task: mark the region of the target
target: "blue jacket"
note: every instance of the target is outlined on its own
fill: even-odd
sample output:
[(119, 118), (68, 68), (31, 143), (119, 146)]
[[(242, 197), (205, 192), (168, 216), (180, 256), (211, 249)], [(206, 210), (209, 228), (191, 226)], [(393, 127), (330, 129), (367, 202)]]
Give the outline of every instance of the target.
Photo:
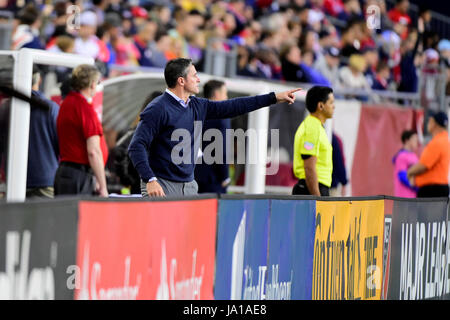
[(48, 103), (50, 108), (48, 111), (35, 107), (31, 106), (30, 115), (29, 145), (28, 158), (27, 183), (27, 188), (48, 187), (54, 185), (54, 178), (59, 162), (59, 149), (56, 128), (56, 121), (59, 111), (59, 107), (56, 103), (45, 98), (43, 94), (34, 90), (32, 94)]
[(234, 117), (276, 103), (276, 97), (273, 92), (265, 95), (237, 98), (218, 102), (192, 96), (187, 108), (182, 107), (176, 99), (166, 92), (151, 102), (140, 115), (140, 121), (128, 149), (129, 155), (142, 180), (146, 182), (151, 178), (158, 177), (177, 182), (189, 182), (194, 180), (194, 173), (195, 161), (200, 144), (201, 132), (194, 132), (194, 121), (201, 125), (207, 119), (220, 119)]

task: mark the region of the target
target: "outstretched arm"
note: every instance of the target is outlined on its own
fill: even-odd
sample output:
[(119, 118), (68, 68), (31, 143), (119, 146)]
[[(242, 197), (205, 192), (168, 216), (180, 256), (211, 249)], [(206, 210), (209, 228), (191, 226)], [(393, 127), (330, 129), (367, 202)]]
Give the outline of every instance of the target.
[(294, 93), (298, 91), (302, 90), (302, 88), (297, 88), (295, 89), (282, 92), (276, 94), (277, 102), (278, 103), (288, 102), (288, 104), (290, 104), (294, 103), (295, 99), (295, 97)]
[(250, 112), (273, 104), (287, 102), (291, 105), (295, 100), (294, 93), (302, 89), (300, 88), (277, 93), (272, 92), (268, 94), (248, 97), (241, 97), (223, 101), (207, 101), (206, 119), (219, 119), (230, 118)]

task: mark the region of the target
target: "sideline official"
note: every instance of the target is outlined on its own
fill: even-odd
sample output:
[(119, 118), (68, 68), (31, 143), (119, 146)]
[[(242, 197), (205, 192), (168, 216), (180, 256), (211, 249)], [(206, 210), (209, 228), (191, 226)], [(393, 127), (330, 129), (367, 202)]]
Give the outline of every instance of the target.
[(333, 164), (332, 159), (332, 147), (324, 127), (325, 120), (332, 118), (335, 108), (333, 91), (330, 87), (316, 86), (308, 90), (306, 97), (306, 107), (310, 114), (302, 122), (296, 132), (294, 140), (294, 149), (293, 170), (295, 175), (299, 180), (293, 188), (292, 195), (298, 195), (329, 196), (332, 179)]

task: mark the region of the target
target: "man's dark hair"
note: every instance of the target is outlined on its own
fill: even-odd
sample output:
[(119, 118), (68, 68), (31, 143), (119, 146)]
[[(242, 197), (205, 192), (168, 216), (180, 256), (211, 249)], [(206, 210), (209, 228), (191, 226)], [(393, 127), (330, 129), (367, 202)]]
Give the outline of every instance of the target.
[(20, 22), (20, 24), (31, 25), (35, 23), (39, 18), (40, 14), (37, 8), (31, 3), (30, 3), (24, 7), (18, 14), (18, 18)]
[(192, 59), (179, 58), (178, 59), (174, 59), (169, 61), (166, 65), (164, 72), (164, 75), (166, 83), (169, 89), (170, 88), (174, 88), (176, 85), (178, 78), (181, 77), (185, 78), (187, 76), (188, 68), (192, 63)]
[(306, 100), (306, 107), (309, 112), (312, 113), (316, 112), (317, 108), (319, 102), (325, 103), (328, 99), (329, 98), (329, 94), (333, 92), (332, 88), (325, 86), (315, 86), (313, 87), (307, 91)]
[(204, 97), (208, 99), (210, 99), (214, 97), (214, 93), (226, 84), (222, 81), (218, 80), (210, 80), (204, 85), (203, 89)]
[(155, 42), (157, 42), (163, 37), (169, 35), (166, 29), (162, 27), (158, 26), (158, 28), (155, 34)]
[(419, 16), (421, 16), (425, 13), (429, 11), (430, 11), (430, 7), (429, 6), (425, 4), (421, 4), (419, 7)]
[(401, 135), (401, 140), (403, 144), (407, 142), (414, 134), (416, 134), (417, 133), (413, 130), (404, 130)]

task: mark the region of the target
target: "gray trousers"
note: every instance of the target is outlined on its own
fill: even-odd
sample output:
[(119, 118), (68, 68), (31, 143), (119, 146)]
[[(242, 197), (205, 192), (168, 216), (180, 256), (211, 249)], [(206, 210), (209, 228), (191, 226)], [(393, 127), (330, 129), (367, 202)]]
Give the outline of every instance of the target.
[[(198, 183), (194, 180), (190, 182), (176, 182), (160, 178), (157, 178), (157, 181), (161, 186), (166, 196), (190, 196), (198, 194)], [(149, 197), (146, 188), (146, 184), (141, 179), (141, 193), (143, 197)]]

